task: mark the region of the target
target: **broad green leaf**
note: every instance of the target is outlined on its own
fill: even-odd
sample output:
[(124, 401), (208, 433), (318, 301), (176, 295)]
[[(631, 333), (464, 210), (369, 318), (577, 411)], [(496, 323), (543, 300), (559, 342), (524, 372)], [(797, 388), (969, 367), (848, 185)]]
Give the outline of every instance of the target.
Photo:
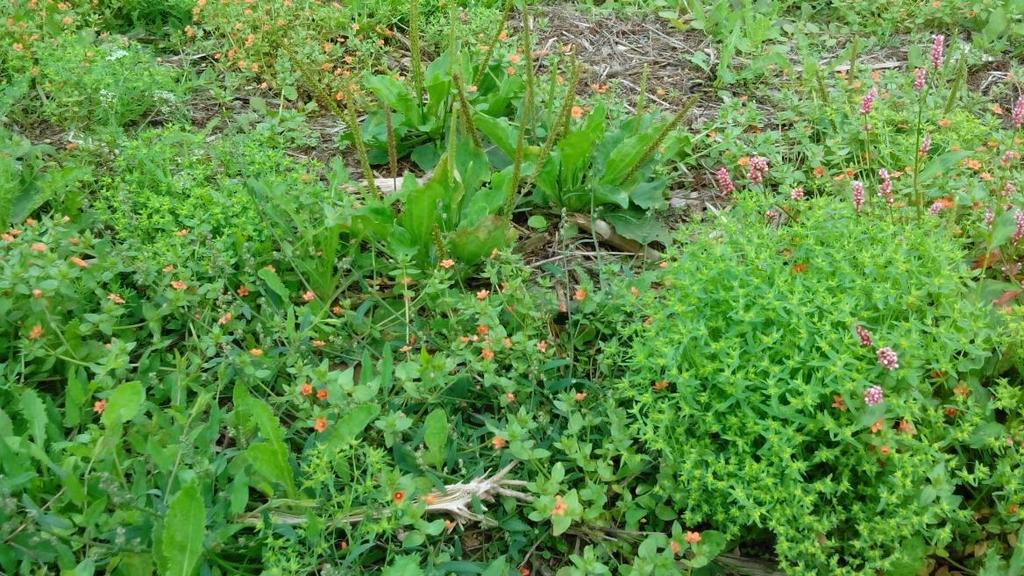
[(690, 563), (693, 568), (699, 568), (708, 564), (712, 561), (725, 549), (727, 542), (725, 535), (720, 532), (712, 530), (701, 532), (701, 541), (693, 546), (695, 554)]
[(543, 215), (536, 214), (529, 217), (527, 221), (527, 225), (531, 228), (537, 230), (543, 230), (547, 228), (549, 224), (547, 220)]
[(206, 526), (206, 511), (199, 489), (194, 483), (182, 488), (171, 500), (164, 521), (162, 540), (162, 552), (164, 559), (164, 576), (190, 576), (195, 573), (199, 562), (202, 557)]
[(440, 183), (432, 180), (410, 192), (408, 196), (399, 221), (401, 225), (409, 234), (421, 257), (425, 257), (433, 244), (434, 232), (438, 228), (443, 202), (446, 196), (446, 191)]
[(104, 426), (109, 427), (118, 426), (133, 419), (139, 413), (145, 400), (145, 389), (141, 382), (135, 381), (122, 384), (115, 389), (108, 398), (106, 407), (100, 419)]
[(991, 240), (988, 249), (991, 251), (1001, 246), (1011, 239), (1016, 229), (1016, 225), (1013, 211), (1004, 211), (993, 223), (993, 227)]
[(245, 452), (245, 456), (250, 464), (254, 473), (270, 482), (282, 484), (289, 495), (294, 495), (294, 487), (293, 472), (287, 458), (287, 453), (284, 446), (267, 442), (260, 442), (250, 445)]
[(412, 126), (419, 127), (422, 123), (421, 108), (408, 82), (400, 82), (392, 77), (383, 75), (370, 76), (365, 81), (365, 86), (371, 91), (383, 102), (397, 112), (403, 115)]
[(256, 273), (266, 283), (268, 287), (284, 301), (287, 302), (290, 298), (290, 294), (286, 287), (275, 272), (269, 268), (263, 267)]
[(939, 175), (946, 172), (952, 168), (962, 160), (971, 156), (973, 152), (969, 151), (959, 151), (955, 152), (950, 152), (934, 157), (920, 172), (918, 179), (920, 185)]
[(604, 172), (598, 183), (613, 186), (621, 184), (626, 177), (636, 168), (649, 148), (655, 142), (661, 125), (655, 125), (641, 133), (627, 138), (618, 145), (612, 152), (607, 161)]
[(34, 442), (38, 447), (44, 448), (46, 439), (46, 430), (47, 418), (44, 404), (34, 389), (25, 389), (20, 394), (19, 402), (21, 412), (26, 422)]
[(427, 458), (434, 466), (439, 466), (443, 460), (444, 452), (448, 439), (448, 425), (446, 413), (443, 408), (437, 408), (428, 415), (424, 423), (424, 441), (427, 447)]
[(414, 556), (399, 556), (394, 559), (390, 565), (384, 568), (381, 576), (424, 576), (424, 572), (420, 567), (420, 561), (418, 557)]
[(1008, 576), (1024, 576), (1024, 526), (1017, 532), (1016, 543), (1013, 553), (1009, 561)]
[(495, 118), (478, 112), (474, 117), (474, 124), (480, 132), (508, 157), (513, 158), (516, 150), (518, 137), (518, 127), (505, 118)]
[(349, 410), (331, 427), (329, 444), (334, 445), (346, 444), (355, 441), (361, 432), (379, 415), (380, 409), (377, 404), (364, 404)]
[(507, 558), (503, 555), (496, 559), (483, 571), (482, 576), (507, 576), (509, 572), (509, 568)]
[(507, 220), (497, 215), (487, 217), (474, 226), (461, 229), (451, 236), (449, 243), (452, 255), (460, 262), (471, 264), (479, 262), (490, 255), (494, 249), (501, 249), (513, 242), (515, 234)]

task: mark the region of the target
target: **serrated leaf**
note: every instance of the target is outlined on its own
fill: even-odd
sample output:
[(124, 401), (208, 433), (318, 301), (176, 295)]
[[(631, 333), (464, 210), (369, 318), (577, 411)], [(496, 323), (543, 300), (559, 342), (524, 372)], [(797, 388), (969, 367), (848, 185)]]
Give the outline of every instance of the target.
[(26, 389), (21, 392), (19, 401), (21, 413), (27, 423), (28, 429), (36, 445), (41, 448), (45, 446), (47, 417), (44, 404), (34, 389)]
[(166, 576), (190, 576), (195, 573), (203, 552), (203, 543), (206, 527), (206, 511), (201, 495), (195, 484), (190, 484), (179, 491), (171, 500), (164, 521), (161, 550), (164, 560), (162, 573)]
[(101, 417), (101, 421), (107, 428), (120, 425), (133, 419), (141, 410), (145, 397), (145, 389), (140, 382), (135, 381), (122, 384), (114, 389), (113, 393), (108, 397), (106, 407)]
[(286, 302), (289, 300), (290, 295), (287, 289), (276, 273), (271, 269), (264, 267), (259, 270), (257, 274), (267, 285), (273, 292)]

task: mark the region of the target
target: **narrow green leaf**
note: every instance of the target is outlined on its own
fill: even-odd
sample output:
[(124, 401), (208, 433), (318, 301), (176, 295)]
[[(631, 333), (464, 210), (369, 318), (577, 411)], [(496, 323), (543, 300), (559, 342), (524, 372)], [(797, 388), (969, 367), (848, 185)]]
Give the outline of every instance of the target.
[(41, 448), (45, 446), (47, 417), (46, 416), (45, 406), (35, 390), (31, 389), (26, 389), (21, 392), (19, 401), (21, 411), (35, 444)]
[(437, 408), (428, 415), (424, 423), (424, 441), (428, 450), (427, 454), (428, 458), (433, 465), (439, 466), (443, 460), (444, 452), (448, 439), (448, 427), (447, 416), (443, 408)]

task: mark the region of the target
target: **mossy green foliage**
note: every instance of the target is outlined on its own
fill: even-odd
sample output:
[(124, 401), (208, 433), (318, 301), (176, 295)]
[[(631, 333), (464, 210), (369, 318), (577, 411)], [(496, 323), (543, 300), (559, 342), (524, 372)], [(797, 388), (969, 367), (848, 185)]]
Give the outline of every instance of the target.
[[(974, 292), (961, 243), (927, 220), (903, 222), (856, 215), (850, 204), (830, 198), (796, 205), (780, 227), (764, 217), (769, 205), (746, 197), (735, 209), (685, 231), (686, 242), (660, 279), (661, 287), (641, 298), (636, 314), (652, 321), (636, 328), (626, 374), (615, 394), (636, 410), (635, 432), (660, 458), (663, 490), (670, 494), (688, 525), (709, 524), (742, 543), (773, 541), (788, 574), (914, 574), (923, 564), (924, 554), (980, 529), (973, 511), (982, 506), (994, 507), (1022, 496), (1020, 453), (1006, 438), (1021, 432), (1024, 414), (1018, 405), (1005, 412), (1006, 400), (1016, 397), (1011, 387), (988, 387), (1008, 343), (1003, 318)], [(894, 348), (900, 367), (888, 371), (876, 360), (876, 348)], [(864, 391), (876, 384), (885, 391), (882, 404), (867, 406)], [(873, 335), (873, 344), (863, 347), (854, 328), (860, 324)], [(1001, 473), (978, 475), (978, 469), (991, 467)], [(1008, 522), (1004, 507), (995, 517)]]

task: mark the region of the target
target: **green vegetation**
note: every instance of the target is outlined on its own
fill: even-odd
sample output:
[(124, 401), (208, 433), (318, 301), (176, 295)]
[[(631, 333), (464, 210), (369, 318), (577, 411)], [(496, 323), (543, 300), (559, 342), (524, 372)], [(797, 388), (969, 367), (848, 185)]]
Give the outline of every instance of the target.
[(0, 573), (94, 575), (374, 574), (406, 576), (815, 574), (1012, 576), (1024, 573), (1024, 274), (1024, 107), (1020, 1), (798, 3), (784, 0), (639, 0), (585, 3), (251, 0), (25, 0), (0, 9)]

